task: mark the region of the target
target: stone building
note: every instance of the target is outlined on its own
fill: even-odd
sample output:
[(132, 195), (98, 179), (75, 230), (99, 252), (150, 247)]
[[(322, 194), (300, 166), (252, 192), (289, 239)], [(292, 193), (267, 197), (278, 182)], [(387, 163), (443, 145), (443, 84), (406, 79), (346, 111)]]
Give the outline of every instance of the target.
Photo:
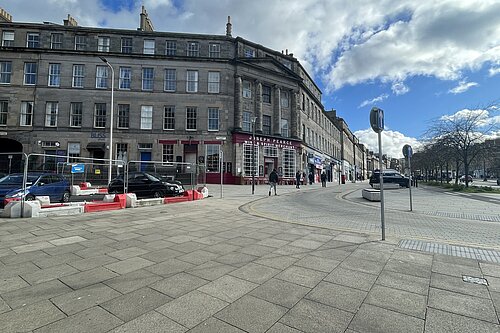
[[(327, 114), (321, 102), (321, 91), (292, 53), (276, 51), (239, 37), (232, 37), (232, 26), (228, 17), (225, 35), (206, 35), (155, 31), (143, 7), (138, 30), (81, 27), (69, 14), (62, 25), (48, 22), (42, 24), (14, 22), (9, 14), (2, 10), (0, 17), (1, 48), (0, 57), (0, 153), (14, 152), (37, 153), (60, 157), (47, 157), (37, 161), (41, 169), (52, 170), (58, 162), (73, 161), (79, 158), (108, 159), (112, 150), (113, 165), (133, 161), (142, 167), (154, 161), (167, 166), (174, 162), (195, 163), (204, 167), (207, 183), (220, 182), (222, 170), (224, 183), (248, 183), (253, 171), (261, 183), (273, 169), (277, 169), (285, 181), (293, 181), (296, 170), (318, 174), (323, 170), (328, 172), (330, 180), (334, 180), (345, 153), (349, 166), (353, 164), (353, 146), (342, 148), (343, 139), (353, 141), (346, 124), (342, 133)], [(5, 155), (0, 154), (0, 160), (5, 160)]]

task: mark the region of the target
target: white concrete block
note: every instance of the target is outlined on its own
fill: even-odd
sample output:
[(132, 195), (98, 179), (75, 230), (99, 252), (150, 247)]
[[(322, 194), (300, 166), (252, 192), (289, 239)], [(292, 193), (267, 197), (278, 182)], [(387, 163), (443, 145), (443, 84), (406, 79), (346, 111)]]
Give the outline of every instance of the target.
[(84, 206), (72, 205), (64, 205), (66, 206), (55, 207), (42, 209), (39, 213), (39, 216), (42, 217), (63, 216), (74, 215), (84, 214)]
[(376, 189), (368, 188), (370, 189), (363, 189), (362, 191), (362, 197), (370, 201), (380, 201), (380, 190)]
[(127, 193), (126, 196), (126, 208), (132, 208), (137, 207), (137, 201), (138, 201), (135, 193)]
[(147, 198), (149, 199), (145, 199), (137, 200), (136, 205), (136, 207), (142, 207), (149, 206), (160, 205), (164, 203), (164, 198)]
[(115, 194), (108, 194), (104, 196), (103, 201), (104, 202), (114, 202)]
[(79, 195), (80, 189), (80, 187), (76, 185), (72, 185), (70, 191), (72, 196), (73, 195)]
[(1, 217), (19, 218), (23, 216), (27, 218), (34, 217), (38, 217), (41, 209), (40, 201), (25, 201), (24, 204), (23, 214), (21, 214), (21, 208), (22, 204), (21, 201), (10, 201), (5, 207)]
[[(389, 189), (398, 189), (400, 188), (399, 184), (393, 183), (384, 183), (384, 190)], [(374, 183), (373, 185), (373, 189), (380, 189), (380, 184), (378, 183)]]
[(36, 196), (36, 200), (39, 201), (41, 206), (48, 205), (50, 205), (50, 197), (48, 196)]

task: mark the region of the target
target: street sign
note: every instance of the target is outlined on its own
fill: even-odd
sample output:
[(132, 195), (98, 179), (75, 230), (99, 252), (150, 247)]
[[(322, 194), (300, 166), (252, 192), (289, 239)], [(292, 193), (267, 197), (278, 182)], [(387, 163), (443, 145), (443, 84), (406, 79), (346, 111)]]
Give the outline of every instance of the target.
[(384, 129), (384, 115), (383, 110), (376, 107), (371, 108), (370, 117), (370, 124), (372, 128), (376, 133), (381, 133)]
[(73, 164), (71, 169), (71, 173), (84, 173), (85, 168), (84, 164)]
[(405, 158), (411, 158), (412, 156), (412, 147), (409, 145), (407, 144), (403, 146), (402, 152)]
[(226, 136), (217, 136), (216, 139), (217, 140), (225, 141), (227, 138)]

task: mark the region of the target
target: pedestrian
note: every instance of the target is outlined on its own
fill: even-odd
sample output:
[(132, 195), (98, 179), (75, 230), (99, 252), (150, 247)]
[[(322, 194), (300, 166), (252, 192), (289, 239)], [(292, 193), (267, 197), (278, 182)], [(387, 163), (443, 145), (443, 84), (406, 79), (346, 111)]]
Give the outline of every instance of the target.
[(274, 194), (277, 195), (277, 191), (276, 193), (277, 188), (277, 184), (279, 180), (279, 178), (276, 169), (273, 169), (269, 176), (269, 186), (270, 184), (269, 192), (269, 196), (271, 195), (271, 191), (274, 187)]
[(300, 171), (297, 171), (295, 176), (296, 178), (296, 188), (299, 189), (300, 189), (301, 175), (302, 175)]
[(327, 176), (325, 171), (324, 170), (321, 174), (321, 179), (322, 187), (326, 187), (326, 182)]
[(302, 177), (301, 182), (302, 180), (302, 185), (307, 185), (306, 174), (305, 172), (302, 172)]
[(309, 184), (312, 185), (314, 181), (314, 176), (312, 172), (310, 172), (308, 178), (309, 176)]

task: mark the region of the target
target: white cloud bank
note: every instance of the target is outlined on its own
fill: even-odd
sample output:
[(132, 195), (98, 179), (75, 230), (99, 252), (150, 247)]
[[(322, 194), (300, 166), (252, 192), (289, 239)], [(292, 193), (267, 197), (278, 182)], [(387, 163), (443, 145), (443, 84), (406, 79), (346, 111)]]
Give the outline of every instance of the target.
[(448, 92), (454, 94), (459, 94), (465, 92), (471, 88), (471, 87), (478, 86), (478, 83), (474, 82), (466, 82), (466, 80), (463, 80), (459, 82), (457, 86), (449, 90)]
[(373, 105), (377, 103), (381, 102), (389, 97), (389, 95), (387, 94), (382, 94), (370, 100), (365, 100), (357, 107), (360, 108), (364, 107), (368, 105)]
[[(421, 145), (416, 138), (408, 137), (401, 133), (396, 131), (389, 130), (385, 130), (381, 133), (382, 141), (382, 152), (388, 156), (395, 158), (403, 158), (402, 149), (404, 145), (408, 144), (412, 147), (414, 151)], [(378, 134), (374, 132), (370, 127), (369, 129), (361, 130), (354, 132), (354, 133), (359, 139), (369, 150), (374, 152), (378, 154)]]

